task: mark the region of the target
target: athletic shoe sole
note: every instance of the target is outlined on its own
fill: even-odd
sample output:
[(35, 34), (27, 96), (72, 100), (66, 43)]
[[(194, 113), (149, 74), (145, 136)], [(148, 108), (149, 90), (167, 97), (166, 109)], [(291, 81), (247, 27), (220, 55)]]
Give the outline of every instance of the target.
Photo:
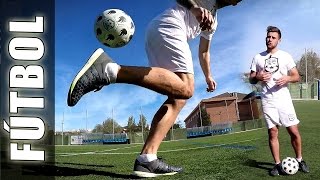
[(132, 175), (145, 178), (157, 177), (162, 176), (174, 175), (178, 173), (179, 172), (173, 172), (161, 174), (150, 173), (146, 172), (138, 171), (134, 171), (132, 174)]
[(76, 104), (72, 104), (71, 101), (71, 96), (73, 92), (74, 88), (76, 85), (78, 81), (92, 65), (98, 59), (102, 53), (104, 53), (103, 49), (99, 48), (91, 55), (87, 62), (79, 72), (74, 79), (71, 84), (68, 94), (68, 106), (73, 106)]

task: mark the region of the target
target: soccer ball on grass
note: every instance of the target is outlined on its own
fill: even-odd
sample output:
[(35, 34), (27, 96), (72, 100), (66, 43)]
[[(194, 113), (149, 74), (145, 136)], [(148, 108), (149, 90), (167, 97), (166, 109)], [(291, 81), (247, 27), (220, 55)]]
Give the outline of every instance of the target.
[(119, 9), (107, 9), (98, 16), (95, 23), (94, 30), (97, 39), (103, 44), (107, 46), (112, 48), (116, 48), (121, 47), (129, 43), (129, 42), (132, 38), (135, 30), (135, 26), (130, 16), (123, 11)]
[(294, 158), (290, 157), (286, 157), (288, 158), (283, 159), (281, 163), (282, 167), (283, 170), (286, 174), (291, 175), (295, 174), (298, 170), (299, 169), (299, 165), (298, 161)]

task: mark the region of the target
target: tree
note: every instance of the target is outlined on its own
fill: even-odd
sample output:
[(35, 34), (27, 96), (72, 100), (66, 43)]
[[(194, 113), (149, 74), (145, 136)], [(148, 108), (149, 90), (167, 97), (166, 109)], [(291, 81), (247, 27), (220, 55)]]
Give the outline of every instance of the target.
[(130, 116), (128, 119), (127, 128), (129, 132), (134, 132), (136, 128), (135, 120), (133, 116)]
[(137, 131), (142, 131), (142, 126), (143, 128), (143, 130), (149, 130), (145, 127), (147, 127), (147, 122), (146, 118), (142, 113), (140, 116), (139, 122), (137, 126)]
[(114, 133), (121, 133), (122, 129), (123, 129), (116, 121), (111, 118), (109, 118), (106, 120), (101, 124), (97, 124), (95, 127), (95, 128), (91, 131), (95, 133), (99, 132), (105, 134), (112, 134), (113, 132), (113, 125), (114, 127)]
[(178, 123), (174, 123), (173, 128), (174, 129), (181, 129), (182, 128), (182, 124), (181, 121), (176, 122)]
[(101, 124), (97, 124), (92, 131), (94, 133), (104, 132), (103, 131), (103, 126)]
[(123, 129), (114, 119), (110, 118), (109, 118), (102, 123), (103, 129), (103, 133), (106, 134), (112, 134), (113, 132), (113, 125), (114, 127), (114, 133), (121, 133), (122, 129)]
[[(210, 126), (211, 124), (210, 116), (205, 109), (206, 108), (201, 108), (201, 118), (199, 118), (198, 125), (199, 128), (201, 125), (202, 124), (202, 126)], [(202, 120), (202, 123), (201, 122)]]
[(86, 133), (89, 132), (85, 129), (79, 129), (78, 132), (78, 134)]
[(250, 72), (245, 72), (241, 74), (241, 78), (242, 80), (247, 86), (251, 91), (259, 91), (257, 92), (261, 91), (262, 88), (260, 83), (255, 84), (251, 84), (249, 80), (250, 74)]
[[(316, 53), (312, 50), (307, 50), (302, 56), (298, 62), (297, 60), (297, 68), (301, 77), (301, 82), (305, 82), (307, 81), (308, 83), (313, 82), (315, 78), (318, 79), (320, 79), (320, 58), (317, 53)], [(306, 74), (306, 69), (307, 71), (307, 77)], [(307, 63), (307, 67), (306, 65)]]

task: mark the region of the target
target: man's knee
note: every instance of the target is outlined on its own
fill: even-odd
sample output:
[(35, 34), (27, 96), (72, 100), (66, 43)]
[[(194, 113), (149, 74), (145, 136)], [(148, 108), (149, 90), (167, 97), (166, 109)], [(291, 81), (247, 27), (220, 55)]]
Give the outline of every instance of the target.
[(166, 102), (166, 103), (170, 104), (176, 109), (182, 109), (185, 105), (187, 101), (186, 99), (182, 99), (168, 98)]
[(175, 103), (176, 106), (181, 108), (182, 109), (185, 105), (187, 101), (188, 100), (182, 99), (177, 99), (176, 98)]
[(173, 96), (168, 96), (171, 97), (173, 99), (182, 99), (187, 100), (191, 98), (193, 96), (194, 92), (194, 88), (192, 86), (184, 85), (186, 86), (182, 86)]
[(295, 126), (291, 126), (287, 128), (287, 130), (290, 136), (293, 138), (299, 137), (300, 135), (297, 125), (293, 125)]
[(274, 128), (270, 128), (268, 131), (269, 137), (269, 139), (274, 139), (278, 137), (278, 129), (276, 127), (272, 127)]
[(185, 89), (184, 96), (185, 94), (185, 99), (189, 99), (193, 96), (194, 92), (194, 88), (192, 87), (188, 87)]
[(194, 78), (193, 74), (183, 73), (176, 73), (181, 79), (182, 80), (184, 84), (182, 88), (180, 89), (181, 99), (189, 99), (193, 96), (194, 92)]

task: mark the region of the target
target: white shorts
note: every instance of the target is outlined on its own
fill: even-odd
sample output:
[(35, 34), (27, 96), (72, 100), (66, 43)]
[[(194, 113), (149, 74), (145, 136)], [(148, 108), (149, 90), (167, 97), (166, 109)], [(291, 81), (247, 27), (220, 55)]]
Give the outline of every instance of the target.
[(193, 64), (192, 60), (192, 56), (189, 45), (187, 41), (186, 32), (179, 27), (174, 26), (168, 23), (165, 28), (164, 24), (160, 26), (158, 21), (152, 21), (149, 25), (147, 30), (146, 35), (145, 47), (149, 62), (149, 66), (154, 67), (159, 67), (164, 68), (173, 72), (181, 72), (194, 74)]
[(263, 112), (267, 127), (269, 129), (276, 126), (281, 126), (288, 127), (299, 124), (300, 121), (297, 118), (295, 110), (292, 101), (284, 100), (278, 100), (262, 99), (262, 104)]

